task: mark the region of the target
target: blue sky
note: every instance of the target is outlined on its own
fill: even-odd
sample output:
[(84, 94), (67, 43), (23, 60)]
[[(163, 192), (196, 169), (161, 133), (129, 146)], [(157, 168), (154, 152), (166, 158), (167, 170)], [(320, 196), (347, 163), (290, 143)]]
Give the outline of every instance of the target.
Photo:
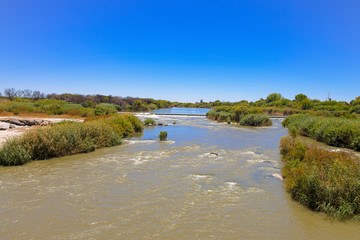
[(0, 90), (10, 87), (37, 90), (48, 93), (62, 93), (101, 94), (119, 96), (148, 97), (176, 101), (213, 101), (218, 99), (223, 101), (256, 100), (276, 91), (291, 99), (298, 93), (303, 93), (312, 98), (324, 100), (330, 91), (332, 99), (349, 101), (360, 95), (360, 2), (356, 0), (337, 1), (327, 0), (310, 1), (268, 0), (238, 1), (193, 1), (89, 0), (31, 0), (0, 0)]

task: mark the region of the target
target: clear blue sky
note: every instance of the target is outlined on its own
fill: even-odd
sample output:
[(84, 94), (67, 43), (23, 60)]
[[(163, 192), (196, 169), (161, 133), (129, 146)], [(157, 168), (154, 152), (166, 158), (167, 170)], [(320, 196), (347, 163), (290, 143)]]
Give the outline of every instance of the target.
[(236, 101), (243, 99), (256, 100), (273, 92), (278, 92), (292, 100), (297, 93), (303, 93), (312, 98), (324, 100), (329, 92), (332, 99), (349, 101), (360, 95), (360, 0), (304, 0), (300, 1), (282, 0), (217, 1), (107, 0), (0, 0), (0, 90), (10, 87), (37, 90), (48, 93), (62, 93), (101, 94), (119, 96), (148, 97), (176, 101), (211, 101), (215, 100)]

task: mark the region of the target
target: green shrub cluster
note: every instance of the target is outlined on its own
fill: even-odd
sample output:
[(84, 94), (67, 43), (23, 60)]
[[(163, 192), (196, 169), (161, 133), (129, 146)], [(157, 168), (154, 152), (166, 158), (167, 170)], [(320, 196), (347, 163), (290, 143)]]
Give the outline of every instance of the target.
[(250, 107), (238, 105), (236, 106), (219, 106), (214, 108), (214, 110), (210, 110), (207, 114), (207, 118), (220, 122), (228, 122), (229, 120), (233, 122), (240, 122), (241, 118), (248, 114), (252, 114), (263, 113), (263, 109), (256, 107)]
[(300, 135), (307, 136), (332, 146), (350, 148), (359, 151), (360, 149), (360, 120), (354, 119), (335, 118), (329, 117), (322, 117), (303, 115), (293, 115), (288, 117), (283, 121), (283, 125), (290, 129), (295, 128)]
[(76, 104), (68, 103), (64, 101), (48, 99), (44, 99), (31, 102), (27, 101), (21, 101), (17, 102), (13, 101), (0, 104), (0, 111), (13, 113), (17, 115), (21, 113), (44, 113), (48, 115), (59, 115), (68, 114), (74, 116), (88, 117), (92, 116), (96, 116), (111, 115), (116, 113), (121, 110), (120, 106), (113, 104), (105, 103), (101, 103), (97, 105), (93, 105), (92, 107), (85, 107), (80, 104)]
[(157, 122), (155, 120), (151, 118), (148, 118), (144, 120), (144, 123), (146, 126), (153, 125)]
[(349, 153), (339, 152), (332, 152), (313, 146), (306, 145), (293, 137), (286, 136), (281, 139), (280, 146), (281, 151), (285, 165), (282, 170), (285, 180), (286, 189), (290, 193), (292, 198), (297, 201), (315, 211), (321, 211), (338, 218), (360, 218), (360, 177), (359, 160)]
[(263, 114), (247, 114), (249, 115), (245, 115), (240, 121), (240, 125), (247, 126), (270, 126), (272, 125), (272, 121), (271, 120), (267, 115)]
[(167, 131), (160, 131), (159, 137), (160, 141), (164, 141), (168, 139), (167, 138), (168, 135)]
[(66, 121), (44, 127), (37, 127), (25, 133), (21, 136), (10, 139), (4, 144), (0, 150), (0, 165), (20, 165), (33, 160), (39, 160), (85, 152), (93, 151), (97, 148), (113, 146), (121, 143), (121, 138), (125, 137), (134, 132), (139, 132), (143, 130), (143, 125), (140, 119), (130, 114), (125, 114), (102, 118), (96, 118), (83, 123)]

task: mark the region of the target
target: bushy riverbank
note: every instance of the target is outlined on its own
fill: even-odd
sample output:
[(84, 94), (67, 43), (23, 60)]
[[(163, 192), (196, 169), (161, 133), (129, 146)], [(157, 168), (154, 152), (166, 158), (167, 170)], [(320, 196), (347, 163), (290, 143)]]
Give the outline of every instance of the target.
[(210, 110), (206, 115), (208, 119), (213, 120), (220, 122), (225, 122), (229, 123), (234, 122), (238, 123), (244, 126), (271, 126), (272, 122), (268, 116), (264, 114), (262, 108), (249, 108), (241, 106), (229, 107), (231, 106), (224, 106), (220, 107), (216, 107), (214, 110)]
[(134, 132), (141, 132), (143, 129), (143, 124), (141, 120), (130, 114), (123, 114), (106, 117), (89, 119), (83, 123), (66, 121), (44, 127), (37, 127), (28, 131), (22, 135), (6, 141), (0, 150), (0, 165), (20, 165), (33, 160), (39, 160), (85, 152), (93, 151), (97, 148), (113, 146), (121, 143), (121, 138), (125, 137)]
[(324, 212), (337, 218), (360, 218), (360, 178), (359, 159), (349, 153), (343, 152), (334, 152), (311, 145), (306, 144), (296, 138), (286, 136), (281, 139), (280, 146), (281, 151), (285, 165), (282, 170), (285, 180), (286, 189), (290, 193), (292, 198), (297, 201), (313, 210)]
[(299, 133), (304, 136), (307, 136), (332, 146), (350, 148), (359, 151), (360, 149), (360, 120), (356, 119), (330, 118), (332, 117), (320, 117), (304, 115), (293, 115), (288, 117), (287, 117), (283, 123), (283, 126), (286, 126), (290, 131)]

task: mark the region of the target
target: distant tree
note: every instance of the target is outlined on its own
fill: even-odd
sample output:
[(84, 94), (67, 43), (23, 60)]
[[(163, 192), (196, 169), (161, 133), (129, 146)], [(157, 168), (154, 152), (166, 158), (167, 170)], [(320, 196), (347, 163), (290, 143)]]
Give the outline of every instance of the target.
[(84, 107), (89, 108), (95, 108), (96, 104), (95, 102), (91, 101), (87, 101), (81, 105)]
[(32, 90), (28, 89), (27, 89), (23, 91), (24, 97), (29, 98), (33, 97), (32, 96)]
[(302, 94), (297, 94), (295, 97), (295, 101), (298, 102), (300, 102), (305, 99), (309, 99), (308, 98), (306, 95)]
[(266, 102), (269, 103), (277, 101), (282, 99), (282, 95), (279, 93), (271, 93), (273, 94), (269, 94), (266, 99)]
[(39, 91), (34, 91), (32, 94), (32, 98), (36, 100), (40, 99), (41, 97), (41, 92)]
[(17, 90), (15, 94), (16, 97), (20, 97), (20, 98), (24, 96), (24, 92), (21, 90)]
[(200, 103), (203, 103), (203, 99), (202, 100), (201, 98)]
[(10, 99), (10, 100), (14, 98), (16, 95), (16, 90), (13, 88), (8, 88), (4, 90), (4, 96)]
[(307, 99), (303, 99), (300, 103), (301, 109), (304, 110), (308, 110), (312, 108), (312, 103), (311, 101)]
[(138, 100), (134, 101), (134, 102), (132, 106), (132, 110), (135, 111), (141, 111), (143, 108), (143, 104), (141, 100)]

